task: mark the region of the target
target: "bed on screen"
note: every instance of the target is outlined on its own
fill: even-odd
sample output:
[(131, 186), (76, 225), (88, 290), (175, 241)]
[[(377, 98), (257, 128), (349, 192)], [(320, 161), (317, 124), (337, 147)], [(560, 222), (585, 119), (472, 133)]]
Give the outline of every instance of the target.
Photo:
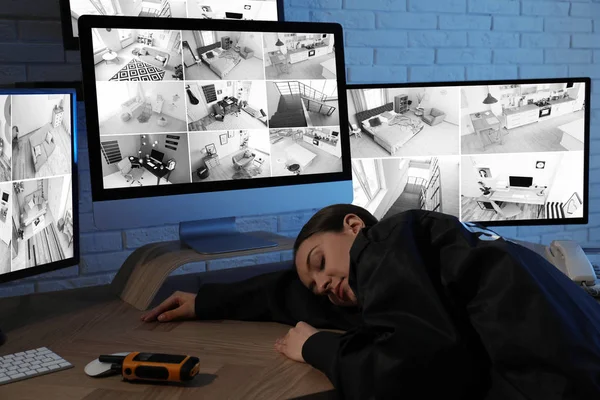
[(360, 124), (362, 130), (368, 134), (374, 141), (393, 155), (403, 146), (423, 129), (425, 123), (416, 117), (402, 114), (393, 113), (393, 102), (386, 105), (357, 113), (356, 117)]
[(203, 63), (204, 63), (222, 79), (238, 65), (242, 59), (241, 56), (232, 49), (224, 50), (221, 48), (219, 43), (215, 43), (211, 45), (202, 47), (197, 49), (199, 55)]

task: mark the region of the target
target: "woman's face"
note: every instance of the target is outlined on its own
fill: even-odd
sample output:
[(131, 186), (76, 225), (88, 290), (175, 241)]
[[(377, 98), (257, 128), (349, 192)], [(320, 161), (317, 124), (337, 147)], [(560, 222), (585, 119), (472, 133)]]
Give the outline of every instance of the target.
[(326, 232), (313, 235), (303, 242), (298, 249), (295, 261), (299, 277), (305, 286), (318, 295), (327, 295), (332, 303), (339, 306), (355, 306), (357, 302), (356, 297), (348, 283), (348, 279), (350, 264), (350, 250), (357, 235), (365, 225), (359, 217), (353, 214), (348, 214), (344, 220), (344, 229), (340, 232)]

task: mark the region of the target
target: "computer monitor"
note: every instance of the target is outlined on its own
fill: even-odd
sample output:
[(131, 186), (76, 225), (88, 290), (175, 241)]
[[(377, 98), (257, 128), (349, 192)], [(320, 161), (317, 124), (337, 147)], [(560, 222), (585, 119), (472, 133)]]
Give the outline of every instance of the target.
[[(347, 131), (347, 117), (342, 30), (339, 24), (233, 21), (203, 21), (199, 30), (197, 21), (173, 18), (152, 20), (141, 18), (85, 16), (79, 19), (94, 218), (97, 226), (103, 229), (143, 227), (151, 224), (180, 223), (180, 237), (201, 252), (213, 252), (267, 245), (228, 236), (216, 246), (201, 249), (189, 235), (212, 229), (233, 233), (231, 222), (235, 216), (284, 213), (302, 209), (316, 209), (333, 203), (352, 202), (351, 165), (348, 136), (337, 133)], [(131, 63), (138, 65), (141, 59), (123, 60), (115, 67), (98, 61), (96, 38), (107, 38), (119, 31), (135, 36), (151, 29), (158, 33), (181, 38), (182, 46), (164, 62), (150, 56), (144, 60), (184, 66), (181, 77), (149, 68), (134, 75), (123, 71)], [(159, 166), (147, 164), (153, 149), (164, 153), (164, 162)], [(140, 46), (130, 45), (126, 53), (139, 51)], [(140, 80), (139, 75), (147, 73), (147, 80)], [(201, 227), (191, 221), (202, 221)]]
[[(284, 21), (284, 11), (283, 0), (204, 0), (200, 1), (188, 0), (154, 0), (150, 1), (114, 0), (59, 0), (62, 26), (64, 48), (68, 50), (78, 50), (79, 46), (78, 20), (81, 15), (129, 16), (134, 17), (165, 18), (219, 19), (280, 21)], [(161, 42), (157, 40), (149, 45), (155, 47)]]
[(529, 188), (533, 186), (533, 177), (511, 176), (509, 176), (509, 186), (512, 187), (518, 187)]
[(164, 157), (164, 153), (160, 152), (156, 150), (152, 150), (150, 156), (150, 158), (160, 163), (161, 162), (162, 162)]
[(476, 222), (486, 225), (517, 225), (586, 224), (588, 219), (588, 183), (590, 116), (590, 78), (557, 78), (488, 81), (347, 85), (354, 193), (354, 204), (366, 207), (379, 218), (412, 208), (431, 210), (454, 215), (464, 222)]
[(41, 86), (37, 88), (24, 88), (0, 89), (0, 283), (7, 282), (79, 264), (79, 220), (77, 194), (77, 161), (76, 90), (70, 87), (48, 89)]
[(226, 18), (229, 19), (243, 19), (243, 15), (242, 13), (226, 12), (225, 15)]

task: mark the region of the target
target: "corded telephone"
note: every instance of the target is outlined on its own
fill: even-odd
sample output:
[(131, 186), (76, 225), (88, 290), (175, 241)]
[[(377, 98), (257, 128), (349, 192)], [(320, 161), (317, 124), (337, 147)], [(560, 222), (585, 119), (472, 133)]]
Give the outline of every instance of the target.
[(592, 266), (584, 252), (579, 245), (575, 241), (565, 240), (556, 240), (551, 242), (550, 246), (546, 247), (546, 253), (547, 259), (551, 262), (588, 293), (595, 297), (600, 297), (600, 268)]

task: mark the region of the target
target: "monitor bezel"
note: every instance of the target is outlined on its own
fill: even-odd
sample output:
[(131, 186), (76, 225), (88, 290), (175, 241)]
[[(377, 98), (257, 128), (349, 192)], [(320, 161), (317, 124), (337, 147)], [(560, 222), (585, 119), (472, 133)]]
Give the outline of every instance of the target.
[[(198, 30), (197, 21), (189, 19), (165, 18), (149, 19), (133, 17), (91, 16), (84, 15), (79, 20), (84, 90), (86, 98), (85, 105), (93, 202), (148, 197), (166, 196), (284, 186), (352, 180), (350, 149), (350, 141), (348, 135), (348, 123), (345, 75), (343, 34), (341, 25), (336, 23), (279, 22), (218, 20), (203, 20), (202, 30), (254, 32), (323, 33), (334, 34), (337, 75), (338, 103), (342, 167), (341, 172), (296, 176), (194, 183), (110, 189), (104, 189), (101, 165), (101, 143), (98, 125), (97, 102), (91, 28), (140, 29), (157, 29)], [(151, 20), (151, 25), (146, 24)]]
[(83, 102), (83, 86), (81, 81), (45, 81), (41, 82), (35, 81), (24, 81), (20, 82), (14, 82), (14, 88), (19, 89), (25, 88), (42, 89), (54, 89), (73, 88), (76, 90), (77, 102)]
[[(80, 49), (79, 38), (73, 35), (73, 28), (71, 20), (71, 13), (70, 0), (59, 0), (59, 7), (61, 23), (61, 27), (63, 40), (63, 46), (65, 50), (72, 50), (76, 51)], [(283, 0), (275, 0), (277, 4), (278, 21), (284, 21), (284, 5)], [(145, 18), (143, 17), (130, 17), (133, 18)], [(200, 21), (207, 21), (203, 19)], [(154, 17), (149, 19), (155, 19)]]
[(346, 91), (357, 89), (385, 89), (408, 88), (430, 87), (471, 86), (488, 86), (514, 84), (533, 84), (556, 83), (585, 83), (585, 102), (584, 113), (585, 119), (584, 126), (585, 130), (584, 135), (584, 179), (583, 186), (584, 190), (583, 197), (583, 217), (579, 218), (547, 219), (540, 220), (488, 221), (466, 221), (477, 223), (483, 226), (532, 226), (555, 225), (584, 225), (589, 223), (589, 176), (590, 154), (590, 125), (591, 109), (590, 105), (591, 95), (591, 77), (567, 77), (559, 78), (553, 77), (551, 78), (536, 78), (514, 79), (458, 81), (426, 82), (384, 83), (346, 84)]
[(78, 165), (78, 142), (77, 111), (77, 89), (76, 85), (67, 82), (63, 88), (57, 88), (55, 84), (52, 88), (44, 88), (44, 82), (34, 82), (29, 87), (17, 88), (6, 88), (0, 89), (0, 95), (65, 94), (71, 94), (71, 113), (72, 139), (71, 164), (72, 168), (71, 173), (72, 181), (71, 185), (72, 201), (73, 237), (72, 245), (73, 247), (73, 257), (63, 260), (57, 261), (42, 265), (23, 269), (2, 274), (0, 274), (0, 284), (42, 274), (77, 265), (80, 263), (79, 210), (79, 188)]

